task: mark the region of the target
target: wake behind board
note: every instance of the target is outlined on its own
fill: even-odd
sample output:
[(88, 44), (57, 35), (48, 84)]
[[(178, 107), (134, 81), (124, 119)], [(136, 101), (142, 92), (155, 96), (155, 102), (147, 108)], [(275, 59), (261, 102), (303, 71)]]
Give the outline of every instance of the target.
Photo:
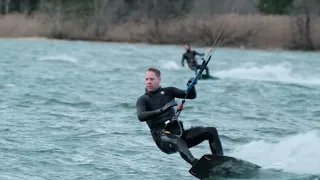
[(256, 174), (257, 172), (261, 167), (255, 164), (239, 159), (232, 157), (217, 155), (211, 155), (207, 154), (209, 155), (203, 155), (199, 160), (189, 171), (191, 174), (199, 179), (203, 179), (213, 177), (236, 178), (250, 178)]
[(217, 77), (212, 76), (203, 74), (203, 76), (202, 74), (199, 78), (199, 80), (219, 80), (219, 78)]

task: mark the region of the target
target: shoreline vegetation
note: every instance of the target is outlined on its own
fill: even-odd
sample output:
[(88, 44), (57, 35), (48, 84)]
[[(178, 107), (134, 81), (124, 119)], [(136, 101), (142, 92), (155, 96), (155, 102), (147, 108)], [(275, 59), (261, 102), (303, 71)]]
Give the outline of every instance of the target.
[(320, 16), (315, 15), (311, 16), (305, 14), (292, 16), (286, 15), (239, 14), (232, 13), (201, 16), (186, 16), (179, 18), (163, 20), (159, 19), (146, 21), (129, 21), (118, 23), (107, 24), (91, 18), (79, 18), (59, 19), (40, 13), (29, 15), (18, 13), (13, 13), (0, 16), (0, 38), (7, 39), (15, 38), (28, 39), (41, 39), (74, 40), (102, 42), (137, 43), (171, 45), (181, 45), (187, 43), (197, 46), (211, 46), (222, 28), (222, 34), (221, 47), (257, 49), (278, 49), (304, 51), (304, 50), (315, 51), (320, 49)]

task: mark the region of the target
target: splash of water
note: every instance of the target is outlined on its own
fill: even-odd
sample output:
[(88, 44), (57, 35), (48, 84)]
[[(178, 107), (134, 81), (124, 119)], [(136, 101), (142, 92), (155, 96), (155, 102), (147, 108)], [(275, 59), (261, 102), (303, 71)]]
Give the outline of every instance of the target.
[(181, 69), (181, 65), (180, 67), (176, 62), (172, 61), (167, 62), (161, 63), (161, 68), (168, 69), (169, 70), (173, 70), (171, 69), (176, 70), (177, 70)]
[(77, 61), (79, 60), (71, 56), (65, 55), (58, 55), (56, 56), (48, 56), (40, 57), (39, 60), (42, 61), (63, 61), (68, 62), (75, 63), (79, 62)]
[(231, 156), (247, 160), (257, 164), (261, 166), (266, 169), (279, 169), (285, 172), (288, 172), (302, 174), (320, 174), (320, 137), (317, 131), (310, 131), (310, 132), (298, 134), (296, 135), (287, 137), (274, 144), (263, 141), (256, 141), (240, 146), (235, 150), (231, 154)]
[(283, 64), (258, 66), (254, 64), (246, 64), (242, 67), (236, 68), (231, 69), (222, 71), (218, 71), (215, 73), (218, 77), (227, 78), (245, 79), (254, 80), (268, 81), (277, 82), (288, 83), (301, 84), (316, 85), (320, 85), (320, 78), (315, 75), (308, 75), (310, 76), (303, 75), (293, 71), (293, 69), (290, 64), (286, 63), (281, 63)]

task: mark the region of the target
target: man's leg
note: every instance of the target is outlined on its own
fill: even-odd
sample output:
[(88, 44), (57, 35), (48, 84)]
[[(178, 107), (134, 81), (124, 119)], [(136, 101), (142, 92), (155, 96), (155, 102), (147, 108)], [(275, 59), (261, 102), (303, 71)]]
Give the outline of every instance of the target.
[[(211, 76), (209, 74), (209, 70), (207, 66), (206, 68), (205, 66), (206, 76)], [(202, 66), (201, 65), (197, 65), (197, 69), (199, 69), (200, 70)]]
[(223, 155), (223, 150), (221, 142), (216, 128), (214, 127), (192, 127), (192, 128), (185, 130), (182, 136), (185, 140), (189, 148), (193, 147), (199, 144), (205, 140), (208, 140), (212, 154), (216, 154)]
[(210, 76), (208, 67), (205, 68), (206, 74), (208, 76)]
[(191, 153), (186, 143), (183, 139), (176, 135), (175, 134), (167, 133), (164, 132), (160, 137), (159, 139), (161, 148), (162, 151), (169, 154), (172, 153), (176, 152), (178, 151), (183, 159), (190, 164), (193, 165), (197, 160)]
[(188, 65), (191, 70), (195, 72), (195, 74), (196, 76), (198, 72), (198, 68), (197, 65), (189, 65), (191, 64)]

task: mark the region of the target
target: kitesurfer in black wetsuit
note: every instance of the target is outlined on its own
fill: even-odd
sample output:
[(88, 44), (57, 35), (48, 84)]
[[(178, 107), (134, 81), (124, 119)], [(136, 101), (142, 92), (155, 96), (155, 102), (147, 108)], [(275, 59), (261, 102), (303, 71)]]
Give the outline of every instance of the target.
[[(161, 72), (157, 69), (153, 68), (149, 68), (146, 73), (146, 82), (145, 93), (137, 99), (136, 106), (138, 121), (146, 122), (150, 129), (151, 134), (158, 148), (165, 153), (170, 154), (177, 152), (179, 152), (183, 159), (192, 165), (198, 160), (191, 153), (189, 149), (199, 144), (205, 140), (208, 140), (212, 154), (218, 154), (223, 155), (223, 150), (217, 130), (215, 127), (207, 127), (199, 126), (184, 130), (181, 120), (180, 122), (182, 127), (183, 133), (181, 137), (177, 136), (180, 134), (180, 127), (176, 120), (168, 123), (175, 115), (175, 110), (173, 107), (177, 105), (174, 98), (184, 98), (186, 95), (185, 91), (174, 87), (161, 87), (160, 83), (161, 79)], [(196, 99), (196, 91), (194, 86), (188, 94), (187, 99)], [(190, 78), (187, 85), (194, 79)]]
[[(191, 50), (191, 48), (189, 44), (184, 45), (186, 52), (183, 54), (181, 62), (181, 64), (184, 68), (184, 60), (186, 60), (189, 67), (192, 70), (197, 74), (198, 71), (201, 67), (202, 66), (198, 64), (196, 59), (196, 55), (203, 56), (206, 54), (202, 53), (198, 53), (197, 51), (193, 50)], [(209, 76), (209, 71), (208, 67), (205, 68), (206, 74), (206, 76)]]

